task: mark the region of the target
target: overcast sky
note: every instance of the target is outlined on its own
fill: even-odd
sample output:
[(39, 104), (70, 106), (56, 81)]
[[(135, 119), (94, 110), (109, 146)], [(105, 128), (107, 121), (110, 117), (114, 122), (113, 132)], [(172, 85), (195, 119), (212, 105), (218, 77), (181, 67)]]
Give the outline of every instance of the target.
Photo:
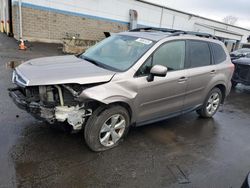
[(234, 16), (238, 18), (236, 25), (241, 27), (248, 28), (250, 29), (250, 0), (205, 0), (207, 1), (201, 0), (146, 0), (148, 1), (159, 4), (164, 5), (168, 7), (195, 14), (212, 19), (219, 21), (222, 21), (223, 18), (229, 15), (230, 15)]

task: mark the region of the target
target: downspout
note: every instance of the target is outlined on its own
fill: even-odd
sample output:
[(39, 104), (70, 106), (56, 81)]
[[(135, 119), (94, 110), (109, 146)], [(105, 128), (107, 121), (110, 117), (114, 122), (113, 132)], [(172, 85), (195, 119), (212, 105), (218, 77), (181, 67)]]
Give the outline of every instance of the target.
[(160, 24), (160, 29), (162, 27), (162, 23), (163, 15), (164, 8), (162, 7), (161, 13)]
[(175, 15), (173, 15), (172, 24), (172, 30), (174, 28), (175, 20)]
[(23, 38), (22, 23), (22, 0), (19, 0), (19, 40)]

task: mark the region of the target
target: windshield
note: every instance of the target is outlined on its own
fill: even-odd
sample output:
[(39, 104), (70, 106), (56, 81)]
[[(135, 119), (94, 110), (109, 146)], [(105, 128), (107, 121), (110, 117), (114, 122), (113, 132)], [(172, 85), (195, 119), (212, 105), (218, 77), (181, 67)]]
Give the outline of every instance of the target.
[(120, 35), (116, 35), (105, 39), (99, 43), (94, 46), (90, 48), (84, 53), (80, 56), (80, 57), (107, 69), (112, 69), (118, 71), (124, 71), (131, 67), (153, 44), (153, 41), (141, 38), (129, 36)]

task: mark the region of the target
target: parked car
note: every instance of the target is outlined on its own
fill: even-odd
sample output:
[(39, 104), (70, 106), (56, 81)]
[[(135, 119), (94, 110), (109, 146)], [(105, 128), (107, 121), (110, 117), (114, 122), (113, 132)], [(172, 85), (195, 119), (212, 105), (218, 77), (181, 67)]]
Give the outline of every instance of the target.
[(231, 60), (234, 60), (239, 58), (244, 57), (249, 54), (250, 54), (250, 48), (243, 48), (239, 49), (230, 53)]
[(235, 70), (232, 79), (232, 86), (235, 87), (239, 83), (246, 85), (250, 85), (250, 55), (249, 53), (246, 57), (238, 58), (240, 59), (233, 60), (233, 64), (235, 65)]
[(93, 151), (101, 151), (112, 148), (120, 143), (128, 131), (130, 126), (139, 126), (162, 120), (188, 112), (196, 110), (201, 117), (210, 118), (214, 115), (229, 93), (231, 88), (231, 80), (234, 68), (229, 55), (223, 43), (215, 39), (211, 35), (191, 32), (152, 28), (143, 28), (121, 33), (108, 37), (82, 54), (77, 56), (73, 55), (41, 58), (28, 61), (17, 67), (13, 74), (13, 82), (18, 86), (10, 91), (10, 96), (18, 106), (38, 118), (53, 124), (57, 122), (68, 122), (74, 130), (84, 129), (85, 142)]

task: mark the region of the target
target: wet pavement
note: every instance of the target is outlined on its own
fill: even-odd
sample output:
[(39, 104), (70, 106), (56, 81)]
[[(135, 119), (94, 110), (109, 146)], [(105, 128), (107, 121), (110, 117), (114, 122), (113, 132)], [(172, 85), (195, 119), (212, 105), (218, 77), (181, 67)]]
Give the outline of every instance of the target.
[(226, 103), (212, 119), (200, 119), (195, 112), (161, 122), (142, 127), (131, 129), (126, 139), (117, 147), (111, 150), (100, 153), (91, 152), (85, 144), (82, 133), (70, 134), (38, 121), (33, 118), (25, 112), (18, 109), (8, 97), (7, 88), (11, 87), (11, 70), (5, 67), (5, 63), (11, 60), (25, 60), (37, 57), (61, 54), (58, 45), (48, 45), (36, 43), (31, 45), (31, 49), (25, 52), (18, 51), (16, 42), (12, 39), (0, 34), (0, 165), (0, 187), (186, 187), (239, 187), (250, 169), (250, 87), (240, 85), (231, 91)]

